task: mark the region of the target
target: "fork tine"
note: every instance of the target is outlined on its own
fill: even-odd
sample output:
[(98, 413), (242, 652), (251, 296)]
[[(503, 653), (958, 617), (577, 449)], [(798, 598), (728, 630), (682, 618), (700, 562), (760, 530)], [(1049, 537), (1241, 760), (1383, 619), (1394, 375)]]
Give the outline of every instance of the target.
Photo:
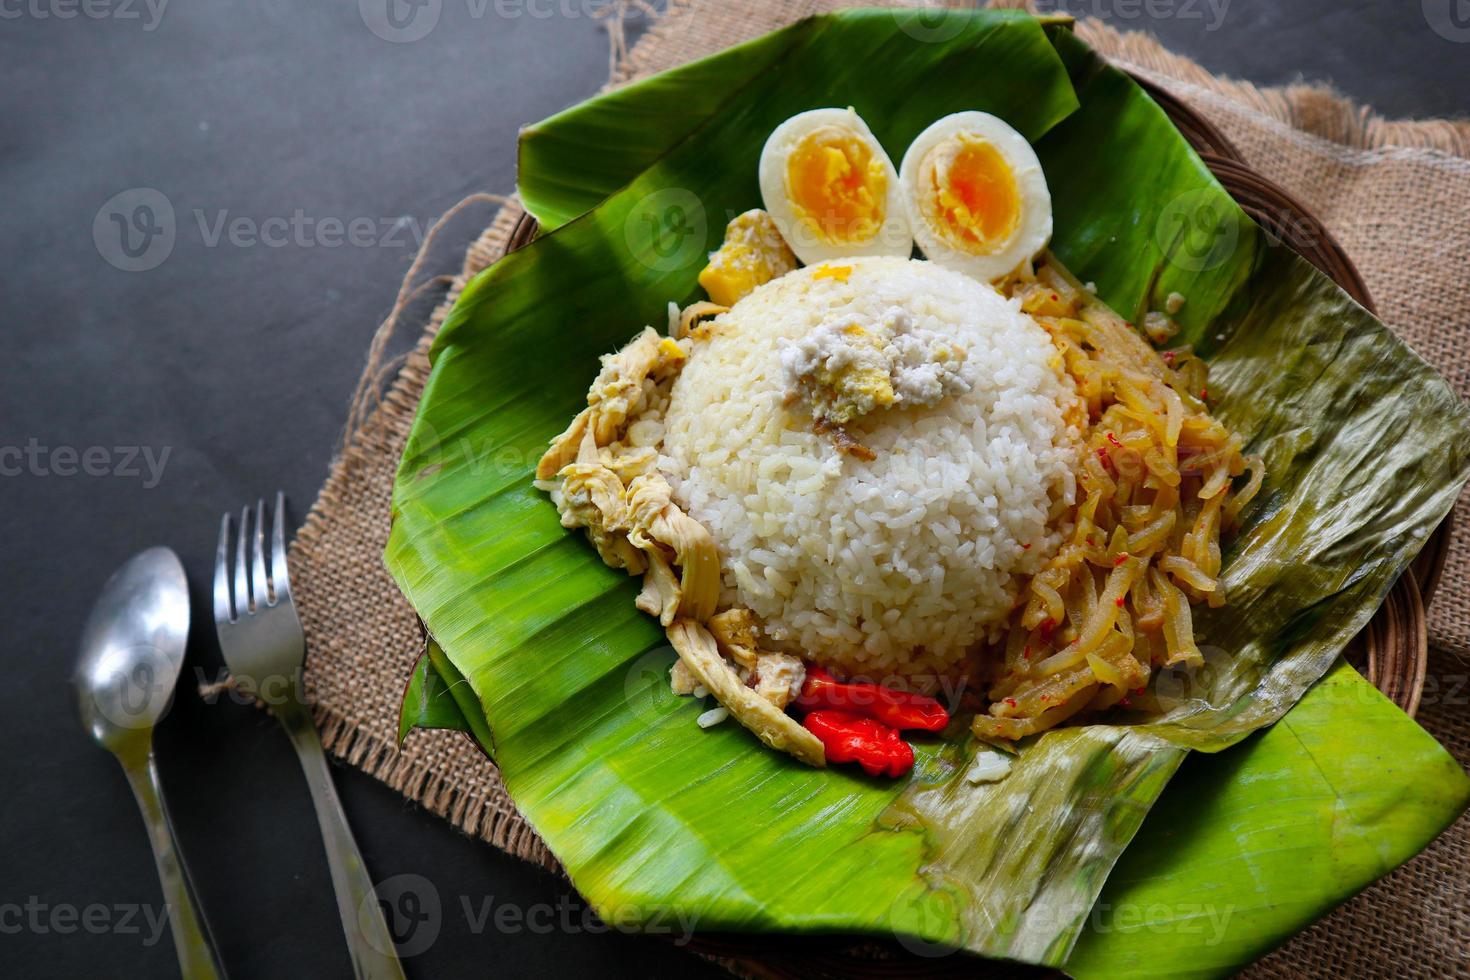
[(235, 604), (237, 617), (242, 617), (254, 611), (250, 601), (250, 592), (247, 571), (248, 528), (250, 511), (246, 506), (241, 512), (237, 538), (237, 548), (235, 556)]
[(228, 566), (229, 558), (230, 515), (226, 513), (222, 516), (218, 543), (214, 575), (214, 615), (217, 623), (232, 623), (235, 619), (230, 591)]
[(273, 521), (271, 583), (275, 602), (290, 600), (290, 589), (286, 553), (284, 521), (285, 500), (283, 491), (277, 491)]
[(258, 610), (272, 604), (267, 584), (264, 553), (264, 499), (258, 499), (256, 508), (252, 540), (252, 606)]

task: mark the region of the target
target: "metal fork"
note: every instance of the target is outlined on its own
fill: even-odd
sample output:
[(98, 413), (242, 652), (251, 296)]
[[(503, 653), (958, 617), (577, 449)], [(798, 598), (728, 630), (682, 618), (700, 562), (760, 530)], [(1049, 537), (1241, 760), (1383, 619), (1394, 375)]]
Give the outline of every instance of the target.
[(256, 502), (252, 533), (251, 510), (247, 505), (240, 514), (231, 591), (230, 560), (231, 515), (226, 513), (221, 522), (214, 579), (214, 609), (217, 632), (226, 663), (240, 690), (267, 703), (289, 735), (309, 784), (330, 867), (339, 912), (357, 979), (398, 980), (405, 977), (370, 879), (335, 790), (321, 742), (306, 705), (301, 679), (305, 650), (304, 633), (292, 601), (286, 559), (284, 527), (284, 493), (277, 492), (268, 574), (264, 541), (264, 500)]

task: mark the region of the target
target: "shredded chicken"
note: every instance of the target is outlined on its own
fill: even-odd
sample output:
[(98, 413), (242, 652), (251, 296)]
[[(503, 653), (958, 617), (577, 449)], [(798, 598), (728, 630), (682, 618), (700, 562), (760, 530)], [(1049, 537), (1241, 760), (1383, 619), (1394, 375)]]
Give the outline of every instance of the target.
[(551, 480), (567, 465), (576, 459), (592, 418), (592, 408), (581, 410), (567, 429), (553, 440), (550, 447), (540, 460), (534, 474), (538, 480)]
[[(624, 443), (639, 412), (649, 407), (650, 398), (667, 397), (666, 388), (687, 356), (678, 344), (647, 327), (620, 351), (602, 358), (603, 367), (588, 393), (588, 405), (554, 441), (535, 468), (538, 481), (559, 481), (550, 488), (564, 527), (582, 528), (606, 564), (627, 570), (631, 575), (649, 573), (637, 606), (671, 623), (679, 607), (680, 589), (667, 555), (649, 545), (648, 528), (641, 530), (638, 543), (631, 542), (627, 485), (656, 471), (657, 452), (653, 447)], [(692, 534), (683, 523), (671, 517), (659, 525), (674, 556)]]
[(758, 657), (754, 673), (756, 683), (755, 691), (779, 709), (783, 709), (798, 696), (805, 681), (806, 673), (805, 664), (797, 657), (789, 654), (763, 651)]
[(701, 321), (707, 317), (713, 317), (728, 311), (728, 307), (706, 301), (698, 301), (686, 307), (681, 311), (677, 335), (678, 340), (693, 336), (698, 336), (702, 326)]
[(685, 662), (681, 659), (674, 662), (670, 671), (670, 682), (672, 692), (679, 696), (685, 696), (693, 694), (699, 684), (698, 678), (691, 672)]
[(759, 623), (754, 613), (747, 608), (732, 608), (711, 617), (706, 626), (715, 638), (722, 654), (747, 669), (754, 670), (759, 655), (758, 644)]
[(659, 619), (661, 625), (667, 626), (671, 624), (678, 613), (680, 596), (679, 581), (668, 560), (660, 549), (655, 548), (644, 553), (648, 564), (641, 592), (635, 601), (637, 609)]
[(577, 457), (586, 434), (590, 430), (597, 448), (607, 447), (621, 438), (631, 418), (643, 408), (647, 399), (646, 380), (669, 381), (688, 357), (683, 349), (675, 340), (660, 335), (646, 326), (629, 344), (615, 353), (602, 357), (602, 369), (587, 394), (588, 407), (576, 416), (568, 429), (554, 439), (536, 467), (537, 480), (550, 480)]
[(661, 475), (654, 473), (636, 478), (627, 489), (629, 540), (646, 553), (651, 566), (675, 564), (682, 570), (673, 604), (665, 596), (660, 613), (661, 620), (667, 626), (675, 615), (703, 622), (714, 615), (719, 597), (720, 577), (717, 549), (710, 532), (671, 502), (671, 488)]
[(600, 450), (600, 460), (602, 465), (614, 473), (625, 486), (637, 477), (653, 472), (657, 463), (657, 451), (649, 447), (630, 448), (618, 445)]
[(630, 416), (638, 411), (644, 396), (643, 380), (659, 369), (681, 365), (685, 357), (683, 350), (672, 340), (661, 336), (650, 327), (646, 327), (629, 344), (614, 354), (603, 356), (602, 369), (589, 391), (588, 404), (593, 413), (593, 428), (599, 446), (606, 445), (616, 439)]
[(558, 472), (561, 482), (554, 497), (564, 528), (586, 528), (587, 536), (609, 567), (628, 569), (630, 574), (641, 574), (647, 566), (644, 554), (628, 540), (625, 524), (626, 511), (625, 488), (621, 478), (605, 465), (589, 428), (584, 431), (576, 459)]
[(688, 669), (742, 725), (772, 748), (789, 753), (801, 761), (816, 767), (825, 767), (825, 751), (818, 738), (762, 696), (745, 685), (730, 664), (721, 657), (714, 636), (697, 622), (679, 619), (666, 630), (671, 643)]
[(562, 526), (570, 528), (582, 527), (604, 561), (610, 567), (627, 569), (630, 574), (641, 574), (648, 567), (643, 553), (630, 542), (623, 528), (625, 509), (623, 484), (615, 473), (599, 463), (571, 463), (561, 471), (562, 483), (559, 505)]
[(720, 652), (755, 679), (755, 690), (778, 708), (784, 709), (798, 694), (805, 679), (805, 667), (800, 658), (787, 654), (763, 650), (759, 648), (759, 623), (754, 613), (747, 608), (733, 608), (717, 614), (708, 621), (708, 629), (715, 638)]
[[(605, 563), (644, 576), (636, 607), (661, 621), (681, 655), (670, 674), (671, 689), (680, 696), (709, 689), (726, 709), (764, 741), (818, 767), (825, 762), (821, 742), (782, 711), (799, 692), (805, 678), (804, 664), (795, 656), (759, 649), (759, 623), (748, 609), (718, 613), (720, 574), (717, 548), (709, 531), (672, 502), (672, 488), (656, 468), (663, 415), (673, 378), (686, 359), (684, 346), (647, 328), (622, 350), (603, 358), (603, 368), (588, 393), (588, 405), (554, 441), (537, 465), (536, 478), (550, 491), (565, 527), (583, 529)], [(703, 316), (723, 311), (712, 304), (695, 304), (682, 319), (686, 331)], [(708, 622), (714, 634), (699, 624)]]

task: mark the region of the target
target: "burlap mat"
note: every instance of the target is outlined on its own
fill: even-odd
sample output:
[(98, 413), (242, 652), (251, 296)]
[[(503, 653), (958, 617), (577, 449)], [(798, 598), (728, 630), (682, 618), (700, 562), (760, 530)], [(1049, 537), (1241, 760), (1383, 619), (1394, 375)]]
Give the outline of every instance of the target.
[[(382, 566), (393, 474), (428, 370), (426, 347), (464, 281), (499, 257), (520, 210), (508, 200), (466, 254), (463, 268), (379, 403), (376, 393), (383, 336), (376, 341), (347, 442), (291, 551), (292, 573), (309, 642), (308, 675), (329, 749), (472, 835), (523, 858), (555, 869), (556, 861), (512, 806), (494, 767), (462, 737), (448, 733), (415, 733), (401, 752), (395, 745), (396, 714), (404, 679), (420, 647), (416, 619)], [(1470, 355), (1465, 349), (1470, 300), (1470, 123), (1384, 121), (1318, 87), (1264, 89), (1215, 77), (1142, 35), (1123, 35), (1094, 22), (1083, 22), (1078, 33), (1121, 66), (1140, 72), (1181, 97), (1221, 128), (1251, 165), (1301, 199), (1327, 225), (1359, 266), (1385, 319), (1464, 393), (1470, 392)], [(1470, 960), (1470, 820), (1462, 819), (1420, 856), (1251, 969), (1252, 976), (1342, 975), (1460, 975)], [(672, 0), (672, 6), (631, 50), (614, 45), (613, 83), (666, 68), (841, 3), (819, 0), (766, 0), (737, 4), (711, 0)], [(1419, 720), (1464, 763), (1470, 763), (1470, 693), (1462, 656), (1470, 647), (1470, 513), (1462, 500), (1446, 573), (1429, 617), (1435, 655)]]

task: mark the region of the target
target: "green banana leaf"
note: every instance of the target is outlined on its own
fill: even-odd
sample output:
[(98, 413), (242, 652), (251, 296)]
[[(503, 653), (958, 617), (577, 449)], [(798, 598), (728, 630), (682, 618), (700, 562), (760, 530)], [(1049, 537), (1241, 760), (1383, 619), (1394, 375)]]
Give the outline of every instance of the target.
[(427, 730), (442, 729), (470, 732), (470, 728), (466, 716), (454, 699), (449, 685), (433, 667), (426, 651), (416, 661), (412, 670), (401, 701), (398, 728), (398, 738), (400, 745), (411, 730), (418, 728)]
[(1470, 797), (1470, 781), (1454, 758), (1350, 667), (1341, 662), (1275, 725), (1225, 753), (1191, 755), (1114, 869), (1065, 968), (1080, 980), (1118, 978), (1228, 976), (1409, 858), (1463, 812)]
[[(541, 145), (521, 179), (522, 195), (556, 230), (487, 270), (468, 287), (433, 347), (433, 370), (396, 481), (387, 565), (478, 702), (507, 788), (600, 914), (623, 925), (652, 924), (675, 912), (705, 930), (873, 931), (1037, 963), (1064, 964), (1117, 860), (1190, 748), (1218, 751), (1280, 718), (1322, 674), (1454, 502), (1470, 458), (1466, 413), (1446, 384), (1375, 320), (1298, 257), (1265, 241), (1144, 93), (1066, 32), (1014, 13), (904, 14), (884, 10), (817, 17), (744, 47), (717, 99), (718, 61), (615, 92), (619, 118), (646, 122), (657, 155), (602, 150), (646, 140), (644, 130), (618, 132), (593, 102), (527, 131)], [(1151, 712), (1045, 734), (1026, 744), (1003, 782), (974, 787), (963, 776), (976, 747), (965, 739), (919, 744), (914, 775), (898, 786), (844, 771), (815, 772), (761, 748), (740, 728), (693, 729), (700, 706), (667, 691), (671, 653), (654, 623), (634, 610), (635, 583), (608, 569), (529, 484), (535, 458), (578, 408), (600, 355), (696, 292), (695, 277), (726, 216), (756, 205), (755, 162), (765, 133), (793, 112), (831, 103), (854, 105), (895, 157), (927, 122), (962, 107), (998, 113), (1034, 141), (1056, 198), (1055, 252), (1128, 316), (1176, 290), (1189, 298), (1182, 325), (1211, 360), (1215, 411), (1266, 454), (1271, 477), (1226, 558), (1229, 614), (1198, 617), (1208, 669), (1155, 678)], [(1446, 786), (1431, 814), (1383, 826), (1403, 855), (1420, 848), (1464, 803), (1464, 786)], [(1391, 741), (1421, 762), (1430, 749), (1401, 715)], [(609, 173), (592, 181), (578, 175), (604, 155)], [(1320, 908), (1346, 896), (1323, 889)]]
[[(1064, 970), (1081, 980), (1133, 977), (1223, 977), (1252, 961), (1404, 861), (1463, 812), (1470, 799), (1470, 780), (1447, 752), (1351, 668), (1341, 662), (1277, 724), (1224, 753), (1192, 755), (1181, 768), (1110, 875)], [(414, 726), (471, 729), (463, 715), (458, 723)], [(418, 718), (410, 699), (404, 699), (404, 720)], [(922, 954), (945, 953), (944, 947), (918, 948)], [(476, 704), (464, 709), (485, 724)]]
[(426, 643), (424, 652), (415, 663), (400, 706), (398, 739), (400, 744), (413, 729), (459, 731), (471, 735), (482, 749), (493, 759), (493, 736), (476, 695), (436, 642), (431, 637)]

